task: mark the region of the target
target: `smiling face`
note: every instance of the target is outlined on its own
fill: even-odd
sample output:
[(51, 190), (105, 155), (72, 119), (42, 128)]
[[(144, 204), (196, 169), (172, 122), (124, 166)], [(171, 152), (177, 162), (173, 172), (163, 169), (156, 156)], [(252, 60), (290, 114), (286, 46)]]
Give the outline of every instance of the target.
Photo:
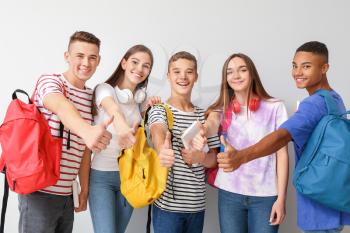
[(92, 43), (84, 42), (80, 41), (76, 41), (71, 43), (67, 51), (64, 55), (65, 59), (69, 66), (68, 71), (65, 73), (70, 83), (80, 88), (84, 87), (86, 81), (90, 79), (95, 72), (100, 60), (99, 51), (98, 46)]
[(183, 58), (177, 59), (179, 60), (174, 61), (169, 64), (168, 75), (168, 79), (170, 82), (172, 93), (172, 95), (177, 96), (190, 97), (194, 83), (197, 81), (198, 76), (195, 63), (193, 61)]
[(137, 52), (129, 56), (127, 60), (123, 59), (122, 62), (122, 69), (124, 70), (124, 74), (122, 82), (122, 86), (131, 90), (135, 89), (137, 85), (144, 81), (149, 75), (151, 71), (152, 63), (151, 58), (149, 54), (145, 52)]
[(227, 72), (226, 79), (228, 84), (234, 91), (236, 95), (247, 95), (249, 91), (251, 84), (251, 78), (250, 73), (247, 67), (247, 65), (243, 59), (239, 57), (233, 57), (228, 64), (226, 72)]
[(327, 82), (326, 76), (326, 72), (328, 71), (329, 66), (326, 62), (324, 57), (320, 55), (310, 52), (306, 52), (300, 51), (295, 54), (293, 61), (292, 75), (295, 81), (298, 88), (306, 88), (310, 95), (324, 86)]

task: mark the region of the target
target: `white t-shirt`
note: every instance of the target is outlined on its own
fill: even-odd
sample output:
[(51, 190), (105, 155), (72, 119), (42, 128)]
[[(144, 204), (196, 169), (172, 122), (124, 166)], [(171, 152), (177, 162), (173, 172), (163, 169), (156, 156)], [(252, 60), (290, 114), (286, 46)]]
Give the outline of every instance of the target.
[[(97, 114), (94, 118), (94, 123), (98, 124), (105, 121), (111, 117), (105, 112), (101, 105), (102, 100), (107, 97), (110, 96), (120, 105), (121, 111), (124, 115), (128, 125), (131, 127), (136, 123), (140, 123), (142, 118), (141, 117), (139, 106), (134, 100), (129, 104), (123, 104), (118, 101), (115, 88), (106, 83), (102, 83), (97, 86), (95, 92), (95, 102), (97, 106)], [(112, 138), (109, 144), (106, 149), (98, 153), (94, 153), (91, 167), (96, 170), (105, 171), (119, 171), (119, 168), (117, 159), (119, 155), (120, 151), (120, 147), (117, 143), (117, 138), (116, 131), (112, 123), (108, 126), (107, 130), (112, 134)]]

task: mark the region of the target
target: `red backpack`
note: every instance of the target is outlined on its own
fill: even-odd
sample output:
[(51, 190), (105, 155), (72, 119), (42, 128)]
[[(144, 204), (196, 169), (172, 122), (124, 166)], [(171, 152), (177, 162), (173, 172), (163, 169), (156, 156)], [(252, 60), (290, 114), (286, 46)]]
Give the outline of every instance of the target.
[[(4, 217), (6, 210), (7, 203), (8, 187), (13, 191), (19, 194), (28, 194), (53, 185), (58, 181), (60, 174), (60, 165), (63, 129), (63, 125), (61, 122), (60, 131), (60, 137), (55, 137), (51, 135), (50, 128), (46, 119), (34, 103), (34, 93), (31, 99), (25, 91), (19, 89), (13, 92), (12, 99), (13, 99), (8, 107), (6, 115), (3, 123), (0, 127), (0, 139), (2, 150), (2, 154), (0, 160), (0, 170), (6, 174), (5, 180), (4, 197), (3, 202), (0, 232), (3, 232)], [(28, 104), (17, 98), (17, 93), (25, 94), (28, 98)]]

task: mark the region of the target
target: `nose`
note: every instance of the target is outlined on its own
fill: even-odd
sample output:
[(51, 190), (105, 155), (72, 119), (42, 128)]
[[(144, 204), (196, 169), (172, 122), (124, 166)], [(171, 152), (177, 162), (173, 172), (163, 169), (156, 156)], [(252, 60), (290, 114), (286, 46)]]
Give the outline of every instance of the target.
[(240, 73), (235, 71), (233, 73), (233, 78), (235, 79), (239, 79), (240, 77)]
[(302, 75), (302, 71), (301, 67), (294, 67), (292, 71), (292, 75), (295, 76), (301, 76)]
[(180, 72), (179, 77), (179, 78), (183, 79), (187, 79), (187, 73), (185, 72)]
[(88, 66), (89, 65), (89, 61), (88, 57), (84, 57), (82, 61), (82, 63), (84, 66)]
[(137, 72), (142, 72), (143, 68), (142, 64), (138, 64), (136, 67)]

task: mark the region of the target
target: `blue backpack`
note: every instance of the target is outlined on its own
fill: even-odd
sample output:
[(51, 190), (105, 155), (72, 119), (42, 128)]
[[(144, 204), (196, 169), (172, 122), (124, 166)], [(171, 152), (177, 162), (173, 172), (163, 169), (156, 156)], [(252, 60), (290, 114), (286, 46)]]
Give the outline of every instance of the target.
[(297, 191), (305, 196), (333, 209), (350, 213), (350, 121), (344, 115), (350, 114), (350, 111), (340, 114), (335, 101), (328, 91), (321, 90), (316, 93), (324, 97), (328, 111), (328, 114), (322, 118), (316, 127), (307, 143), (306, 147), (301, 156), (299, 161), (296, 166), (293, 178), (293, 183)]

